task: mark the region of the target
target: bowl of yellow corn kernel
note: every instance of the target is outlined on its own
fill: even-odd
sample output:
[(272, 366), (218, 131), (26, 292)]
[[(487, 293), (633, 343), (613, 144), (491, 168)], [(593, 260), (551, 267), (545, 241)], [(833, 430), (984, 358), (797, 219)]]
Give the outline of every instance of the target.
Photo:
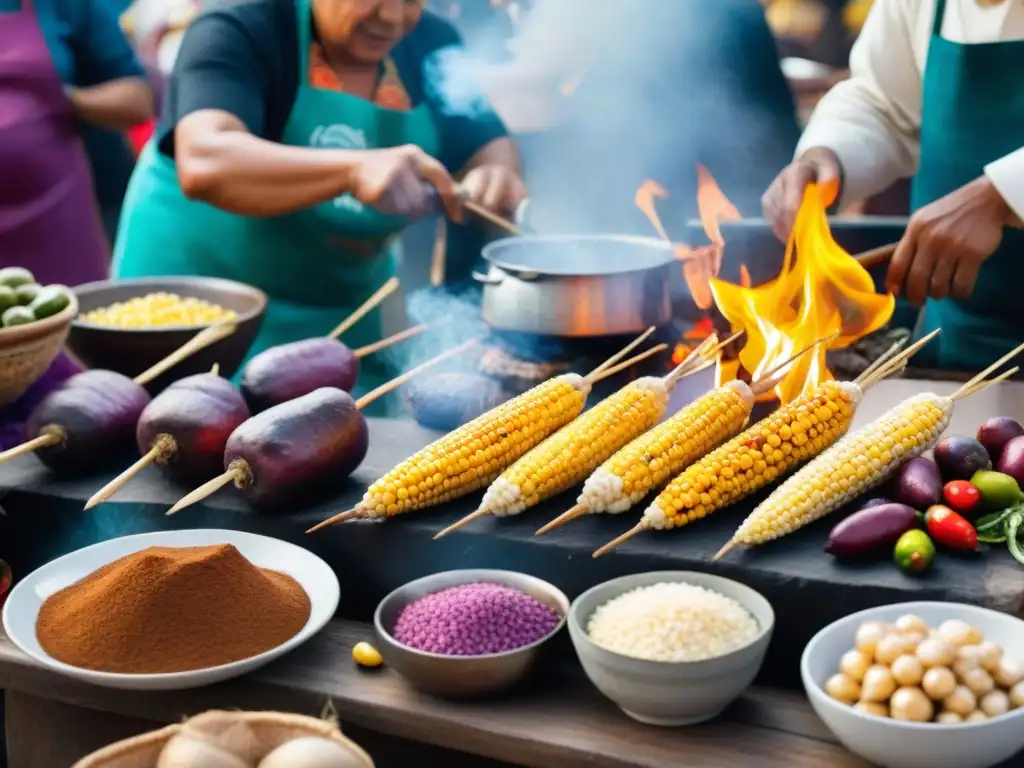
[(241, 364), (259, 329), (268, 302), (263, 291), (241, 283), (224, 279), (188, 276), (99, 281), (74, 288), (80, 312), (73, 322), (67, 345), (72, 354), (89, 367), (113, 370), (128, 376), (135, 376), (162, 359), (210, 325), (230, 321), (237, 323), (237, 330), (231, 335), (191, 356), (157, 379), (150, 388), (158, 390), (181, 377), (208, 371), (217, 363), (222, 376), (231, 377)]

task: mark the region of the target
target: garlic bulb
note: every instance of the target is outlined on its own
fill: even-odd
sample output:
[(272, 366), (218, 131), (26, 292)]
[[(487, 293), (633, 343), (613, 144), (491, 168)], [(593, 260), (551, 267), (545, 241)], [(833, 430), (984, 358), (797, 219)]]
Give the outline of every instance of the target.
[(839, 668), (840, 672), (847, 676), (857, 683), (861, 683), (867, 670), (871, 665), (871, 660), (858, 650), (850, 650), (841, 657)]
[(926, 668), (941, 666), (948, 667), (952, 665), (956, 657), (956, 647), (945, 639), (937, 635), (927, 639), (920, 643), (915, 652), (916, 656)]
[(252, 768), (251, 764), (231, 753), (223, 750), (201, 739), (193, 738), (186, 734), (178, 734), (170, 739), (161, 752), (155, 768)]
[(888, 628), (886, 624), (880, 621), (868, 621), (861, 625), (856, 632), (855, 641), (855, 647), (869, 658), (873, 658), (877, 645), (888, 633)]
[(846, 703), (852, 703), (857, 701), (860, 697), (861, 693), (861, 688), (859, 684), (850, 677), (841, 673), (837, 673), (829, 678), (826, 682), (825, 687), (826, 693), (834, 699)]
[(993, 690), (984, 696), (979, 700), (978, 707), (982, 711), (989, 717), (995, 717), (1007, 713), (1011, 707), (1011, 703), (1007, 694), (1001, 690)]
[(941, 623), (937, 631), (938, 635), (957, 647), (959, 647), (970, 644), (976, 638), (974, 631), (970, 625), (963, 621), (958, 619), (949, 619)]
[(890, 717), (894, 719), (915, 722), (926, 722), (932, 719), (934, 712), (933, 703), (919, 687), (902, 687), (893, 694), (889, 703), (890, 711)]
[(953, 672), (945, 667), (933, 667), (926, 672), (922, 680), (922, 688), (929, 697), (937, 701), (943, 700), (953, 694), (957, 687), (957, 679)]
[(916, 686), (920, 684), (924, 675), (924, 668), (920, 661), (914, 655), (906, 654), (897, 658), (891, 665), (891, 671), (898, 685), (903, 686)]
[(977, 705), (977, 699), (974, 693), (967, 686), (960, 685), (943, 702), (944, 709), (958, 714), (964, 717), (969, 716), (975, 709)]
[(896, 690), (897, 685), (892, 673), (888, 667), (881, 665), (875, 665), (870, 668), (865, 675), (862, 687), (861, 700), (881, 703), (888, 700)]
[(364, 768), (364, 762), (356, 758), (350, 751), (340, 744), (325, 738), (313, 737), (303, 737), (288, 741), (271, 752), (259, 763), (258, 768)]
[(911, 614), (907, 614), (898, 618), (894, 623), (894, 628), (901, 633), (920, 633), (926, 636), (930, 630), (927, 624), (921, 617)]

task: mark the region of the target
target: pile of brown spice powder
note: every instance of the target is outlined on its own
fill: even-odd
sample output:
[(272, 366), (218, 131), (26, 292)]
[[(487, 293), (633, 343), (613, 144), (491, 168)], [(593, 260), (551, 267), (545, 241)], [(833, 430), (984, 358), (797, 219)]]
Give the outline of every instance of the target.
[(171, 673), (206, 668), (245, 659), (274, 648), (297, 634), (310, 617), (311, 604), (308, 595), (294, 579), (279, 572), (255, 567), (233, 545), (182, 548), (152, 547), (116, 560), (47, 599), (41, 607), (36, 626), (38, 641), (50, 656), (69, 665), (104, 672), (139, 674)]

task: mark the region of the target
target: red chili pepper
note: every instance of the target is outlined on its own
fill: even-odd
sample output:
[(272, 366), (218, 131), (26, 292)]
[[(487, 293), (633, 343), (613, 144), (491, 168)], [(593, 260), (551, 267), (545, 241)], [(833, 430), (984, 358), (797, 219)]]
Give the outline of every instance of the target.
[(943, 499), (949, 507), (963, 514), (970, 514), (977, 508), (981, 500), (980, 490), (967, 480), (955, 480), (947, 483), (943, 489)]
[(977, 531), (968, 521), (959, 514), (948, 507), (943, 505), (934, 505), (928, 509), (925, 515), (925, 520), (928, 533), (937, 543), (947, 548), (955, 550), (973, 551), (977, 550)]

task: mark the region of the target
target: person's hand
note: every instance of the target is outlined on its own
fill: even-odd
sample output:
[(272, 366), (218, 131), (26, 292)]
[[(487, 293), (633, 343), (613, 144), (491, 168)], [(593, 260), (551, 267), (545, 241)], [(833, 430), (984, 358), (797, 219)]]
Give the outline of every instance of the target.
[(527, 191), (523, 182), (516, 172), (507, 166), (491, 164), (479, 166), (469, 171), (463, 179), (461, 187), (464, 197), (494, 213), (510, 218), (527, 195)]
[(833, 151), (822, 147), (810, 149), (780, 172), (762, 197), (763, 214), (779, 240), (785, 244), (788, 240), (807, 185), (814, 183), (832, 183), (838, 185), (841, 173), (841, 166), (838, 158)]
[(922, 208), (911, 217), (907, 230), (892, 258), (886, 280), (887, 290), (898, 296), (905, 284), (906, 299), (919, 308), (927, 298), (940, 299), (950, 296), (963, 300), (971, 295), (981, 266), (995, 251), (1002, 241), (1004, 228), (1019, 222), (989, 178), (982, 176), (977, 179)]
[(424, 216), (436, 211), (438, 196), (448, 216), (455, 221), (461, 221), (462, 210), (459, 190), (443, 165), (413, 144), (399, 147), (361, 151), (354, 167), (349, 193), (362, 203), (387, 213), (413, 218)]

